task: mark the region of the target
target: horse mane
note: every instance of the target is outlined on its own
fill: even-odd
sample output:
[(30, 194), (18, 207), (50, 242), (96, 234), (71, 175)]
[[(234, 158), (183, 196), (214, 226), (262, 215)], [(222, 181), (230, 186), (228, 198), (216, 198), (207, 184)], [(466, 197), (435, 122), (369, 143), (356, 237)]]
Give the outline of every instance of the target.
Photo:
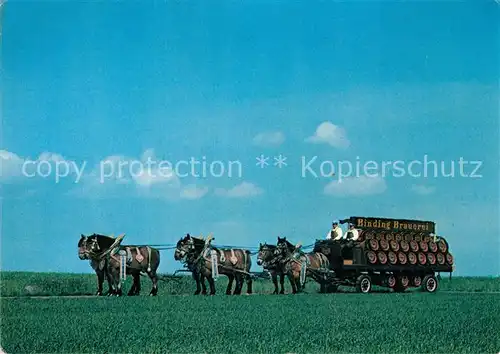
[(288, 249), (291, 251), (295, 249), (295, 246), (285, 238), (280, 238), (278, 242), (278, 244), (283, 243), (285, 243)]
[(108, 236), (94, 233), (86, 238), (90, 239), (94, 239), (98, 241), (97, 242), (100, 248), (103, 249), (108, 249), (116, 240), (115, 238)]
[(270, 249), (276, 249), (277, 247), (276, 245), (264, 243), (264, 244), (261, 245), (261, 247), (266, 247)]

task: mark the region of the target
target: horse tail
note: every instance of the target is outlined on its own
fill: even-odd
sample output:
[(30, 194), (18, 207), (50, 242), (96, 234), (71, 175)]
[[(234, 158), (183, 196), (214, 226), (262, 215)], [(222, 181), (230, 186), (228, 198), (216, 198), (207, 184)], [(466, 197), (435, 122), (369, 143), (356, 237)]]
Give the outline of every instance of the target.
[(160, 253), (157, 249), (153, 249), (154, 251), (155, 256), (156, 254), (156, 261), (154, 266), (155, 270), (159, 267), (160, 261)]
[(244, 262), (244, 270), (248, 272), (250, 271), (251, 267), (251, 262), (252, 264), (251, 257), (251, 252), (248, 250), (243, 250)]

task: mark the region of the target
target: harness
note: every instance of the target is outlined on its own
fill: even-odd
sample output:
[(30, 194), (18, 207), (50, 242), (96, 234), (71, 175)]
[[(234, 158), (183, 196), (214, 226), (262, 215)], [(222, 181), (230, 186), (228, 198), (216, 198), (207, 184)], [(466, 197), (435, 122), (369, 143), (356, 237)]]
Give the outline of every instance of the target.
[(119, 236), (118, 236), (111, 246), (106, 250), (100, 253), (97, 253), (92, 251), (88, 251), (88, 257), (96, 261), (100, 261), (104, 259), (107, 256), (113, 253), (116, 253), (119, 248), (119, 245), (123, 239), (125, 235), (123, 234)]
[(296, 251), (288, 254), (289, 255), (282, 260), (281, 259), (281, 263), (285, 265), (290, 262), (296, 262), (300, 267), (300, 282), (304, 285), (309, 265), (310, 271), (316, 271), (323, 268), (327, 265), (328, 259), (322, 253), (314, 252), (314, 254), (318, 256), (319, 260), (320, 266), (319, 268), (310, 268), (311, 263), (309, 255), (304, 254), (300, 249)]

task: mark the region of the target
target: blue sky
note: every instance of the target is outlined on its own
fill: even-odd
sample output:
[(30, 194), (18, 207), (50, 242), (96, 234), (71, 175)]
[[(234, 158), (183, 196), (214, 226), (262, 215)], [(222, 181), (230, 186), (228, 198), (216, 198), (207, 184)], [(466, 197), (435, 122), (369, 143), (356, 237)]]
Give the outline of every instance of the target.
[[(195, 235), (213, 233), (216, 243), (258, 247), (259, 242), (275, 242), (278, 234), (306, 245), (325, 235), (333, 219), (357, 215), (433, 220), (447, 239), (456, 258), (458, 275), (499, 275), (499, 130), (498, 111), (499, 49), (498, 6), (494, 1), (446, 2), (295, 2), (269, 4), (265, 2), (220, 2), (216, 5), (192, 2), (144, 3), (25, 2), (9, 0), (3, 7), (2, 38), (2, 99), (1, 181), (2, 209), (1, 268), (7, 270), (90, 272), (88, 263), (78, 260), (76, 246), (80, 233), (126, 234), (126, 243), (173, 243), (188, 232)], [(403, 161), (422, 160), (424, 156), (450, 166), (452, 160), (481, 161), (480, 178), (459, 177), (443, 177), (352, 176), (339, 183), (338, 178), (301, 177), (301, 157), (323, 161)], [(242, 162), (242, 176), (217, 178), (111, 178), (100, 184), (95, 173), (100, 161), (139, 161), (148, 157), (174, 162), (192, 158)], [(53, 177), (26, 178), (19, 174), (21, 164), (27, 160), (86, 164), (80, 181), (75, 183), (75, 170), (56, 184)], [(166, 273), (179, 268), (171, 252), (163, 252), (160, 270)], [(270, 157), (271, 165), (262, 169), (254, 165), (260, 154)], [(272, 165), (274, 155), (286, 155), (287, 165), (280, 169)]]

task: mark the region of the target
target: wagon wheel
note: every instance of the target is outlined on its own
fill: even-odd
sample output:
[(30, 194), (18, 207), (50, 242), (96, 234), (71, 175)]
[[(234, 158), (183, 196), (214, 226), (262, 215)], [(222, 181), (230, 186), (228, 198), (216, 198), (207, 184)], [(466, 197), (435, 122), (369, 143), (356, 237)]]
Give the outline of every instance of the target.
[(378, 259), (381, 264), (386, 264), (387, 262), (387, 257), (385, 253), (381, 251), (376, 255), (378, 255)]
[(409, 278), (407, 276), (404, 275), (400, 277), (399, 276), (399, 280), (402, 287), (407, 288), (409, 284)]
[(449, 265), (452, 265), (454, 260), (453, 256), (449, 253), (447, 253), (446, 256), (446, 260)]
[(386, 236), (386, 240), (389, 241), (394, 239), (395, 237), (394, 233), (388, 233)]
[(391, 264), (396, 264), (398, 259), (395, 253), (391, 251), (389, 252), (388, 253), (388, 259)]
[(408, 260), (410, 264), (415, 265), (417, 262), (417, 255), (416, 257), (415, 253), (411, 252), (409, 253), (408, 254)]
[(444, 240), (440, 240), (439, 242), (438, 240), (438, 247), (441, 253), (446, 253), (447, 251), (447, 246), (445, 241)]
[(366, 257), (369, 263), (374, 264), (377, 262), (377, 256), (374, 251), (369, 251), (366, 253)]
[(420, 248), (422, 252), (427, 252), (428, 250), (428, 245), (425, 241), (421, 241), (419, 244)]
[(369, 293), (370, 292), (372, 288), (372, 284), (371, 279), (368, 275), (361, 275), (357, 278), (356, 283), (356, 288), (357, 292), (365, 293)]
[(389, 249), (389, 242), (385, 240), (380, 240), (380, 248), (384, 251), (388, 251)]
[(418, 260), (420, 264), (425, 265), (427, 261), (426, 255), (424, 253), (420, 252), (418, 254)]
[(400, 233), (398, 233), (397, 235), (396, 233), (395, 240), (399, 242), (400, 241), (403, 239), (403, 235)]
[(379, 249), (379, 242), (375, 239), (370, 239), (369, 244), (371, 250), (376, 251)]
[(390, 245), (391, 249), (395, 252), (399, 251), (399, 242), (395, 240), (392, 240), (390, 243)]
[(418, 252), (419, 248), (418, 243), (416, 240), (411, 240), (410, 243), (410, 248), (412, 252)]
[(407, 263), (407, 258), (406, 254), (402, 252), (398, 252), (397, 256), (398, 256), (399, 263), (403, 265)]
[(434, 265), (436, 262), (436, 256), (432, 253), (427, 253), (427, 259), (429, 264)]
[(423, 284), (422, 286), (424, 291), (432, 293), (436, 291), (438, 287), (438, 281), (434, 275), (426, 275), (423, 280)]
[(437, 242), (431, 241), (429, 243), (429, 248), (431, 252), (436, 253), (438, 249), (438, 247), (436, 243)]
[(401, 250), (404, 252), (408, 252), (409, 250), (409, 242), (405, 240), (402, 240), (400, 243)]
[(413, 279), (413, 284), (416, 288), (417, 287), (421, 286), (422, 282), (422, 278), (419, 276), (414, 276)]
[(391, 288), (395, 287), (396, 283), (396, 279), (394, 275), (390, 275), (386, 280), (386, 282), (387, 286)]
[(437, 260), (437, 262), (439, 265), (443, 265), (445, 262), (445, 257), (442, 253), (438, 253), (436, 256)]

